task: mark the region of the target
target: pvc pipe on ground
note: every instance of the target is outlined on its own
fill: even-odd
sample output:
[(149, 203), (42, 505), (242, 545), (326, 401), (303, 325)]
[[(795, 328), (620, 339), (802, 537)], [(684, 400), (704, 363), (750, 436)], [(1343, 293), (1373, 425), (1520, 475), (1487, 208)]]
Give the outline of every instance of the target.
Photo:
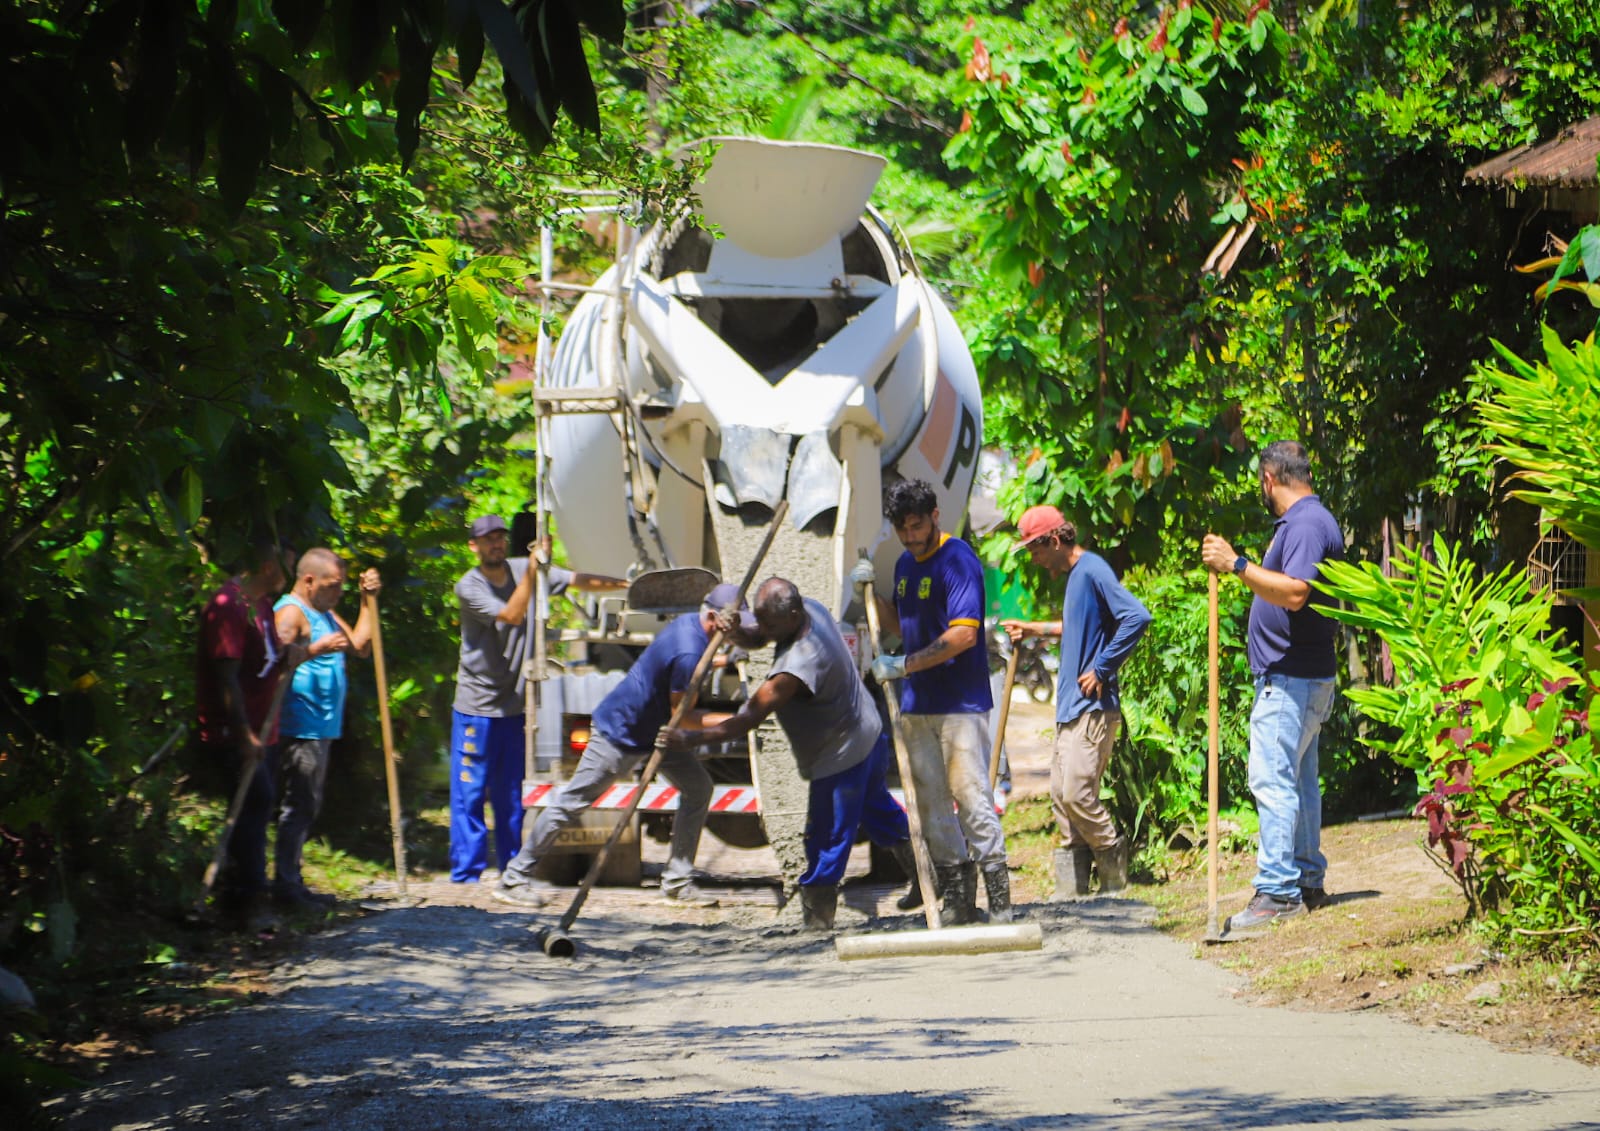
[(835, 940), (836, 951), (841, 961), (885, 957), (903, 957), (985, 953), (1009, 951), (1040, 950), (1042, 946), (1042, 932), (1038, 923), (1016, 923), (1004, 925), (985, 925), (927, 930), (911, 930), (863, 935), (838, 936)]

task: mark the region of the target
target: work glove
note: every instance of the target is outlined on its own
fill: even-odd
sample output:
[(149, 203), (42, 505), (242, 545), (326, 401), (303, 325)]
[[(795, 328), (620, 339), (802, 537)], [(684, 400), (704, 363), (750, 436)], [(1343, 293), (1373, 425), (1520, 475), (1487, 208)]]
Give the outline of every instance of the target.
[(857, 593), (861, 592), (868, 583), (876, 583), (876, 573), (875, 566), (869, 558), (861, 558), (851, 570), (849, 577)]
[(906, 674), (906, 660), (904, 656), (884, 654), (878, 656), (873, 662), (870, 669), (873, 676), (879, 683), (883, 683), (904, 678)]

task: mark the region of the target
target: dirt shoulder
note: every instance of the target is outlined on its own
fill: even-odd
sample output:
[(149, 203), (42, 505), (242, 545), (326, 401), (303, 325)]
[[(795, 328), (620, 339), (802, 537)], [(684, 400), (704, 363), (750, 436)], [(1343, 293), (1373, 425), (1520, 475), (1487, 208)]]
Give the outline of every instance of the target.
[[(1179, 858), (1157, 884), (1141, 885), (1136, 894), (1159, 908), (1158, 927), (1194, 945), (1196, 956), (1249, 978), (1251, 997), (1261, 1002), (1325, 1011), (1380, 1010), (1419, 1025), (1482, 1036), (1505, 1048), (1558, 1053), (1591, 1065), (1600, 1064), (1600, 980), (1591, 962), (1554, 962), (1496, 953), (1463, 917), (1464, 903), (1458, 891), (1422, 850), (1426, 831), (1418, 820), (1344, 824), (1324, 830), (1324, 849), (1329, 859), (1330, 905), (1259, 938), (1221, 946), (1203, 943), (1209, 914), (1204, 857)], [(1220, 873), (1220, 916), (1241, 908), (1250, 896), (1253, 856), (1225, 858)]]
[[(1464, 917), (1465, 903), (1452, 882), (1425, 854), (1425, 825), (1418, 819), (1333, 824), (1323, 831), (1331, 905), (1259, 937), (1221, 946), (1204, 944), (1208, 920), (1208, 883), (1204, 853), (1145, 854), (1134, 871), (1132, 895), (1156, 908), (1155, 926), (1192, 946), (1195, 957), (1249, 979), (1244, 997), (1260, 1003), (1331, 1012), (1379, 1011), (1421, 1026), (1481, 1036), (1506, 1049), (1557, 1053), (1590, 1065), (1600, 1064), (1600, 957), (1560, 963), (1497, 954)], [(1027, 898), (1045, 899), (1051, 889), (1047, 801), (1051, 707), (1016, 699), (1007, 732), (1017, 797), (1008, 821), (1008, 840), (1019, 889)], [(1244, 907), (1252, 892), (1253, 853), (1223, 856), (1219, 876), (1219, 920)]]

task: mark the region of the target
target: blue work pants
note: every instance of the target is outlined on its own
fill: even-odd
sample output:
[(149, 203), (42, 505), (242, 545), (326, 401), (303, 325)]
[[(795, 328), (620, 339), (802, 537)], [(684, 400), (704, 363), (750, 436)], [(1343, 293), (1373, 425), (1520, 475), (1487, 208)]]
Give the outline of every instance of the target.
[(887, 789), (886, 778), (889, 756), (889, 735), (883, 733), (866, 760), (843, 771), (810, 781), (808, 811), (804, 842), (808, 868), (799, 881), (801, 886), (837, 886), (843, 878), (858, 830), (865, 831), (872, 843), (887, 847), (909, 840), (908, 817)]
[(494, 816), (496, 865), (501, 871), (521, 848), (523, 813), (521, 786), (524, 768), (524, 717), (520, 715), (499, 718), (468, 715), (453, 711), (450, 777), (450, 859), (452, 883), (476, 883), (486, 868), (488, 835), (483, 812), (486, 797)]

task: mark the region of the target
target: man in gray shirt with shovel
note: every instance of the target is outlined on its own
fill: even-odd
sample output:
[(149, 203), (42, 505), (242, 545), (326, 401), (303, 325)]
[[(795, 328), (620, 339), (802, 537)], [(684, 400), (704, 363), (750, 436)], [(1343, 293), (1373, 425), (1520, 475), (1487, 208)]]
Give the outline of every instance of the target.
[[(805, 839), (807, 869), (798, 881), (805, 927), (827, 931), (834, 926), (839, 888), (858, 828), (864, 828), (873, 842), (890, 849), (914, 878), (907, 817), (886, 789), (888, 750), (879, 716), (846, 643), (825, 605), (802, 597), (791, 581), (774, 577), (761, 584), (754, 607), (756, 632), (733, 630), (736, 641), (753, 647), (770, 641), (776, 645), (775, 661), (766, 679), (737, 713), (700, 729), (683, 728), (667, 733), (669, 750), (731, 741), (748, 734), (774, 712), (790, 741), (800, 777), (810, 783)], [(716, 717), (706, 715), (701, 722), (711, 724)]]

